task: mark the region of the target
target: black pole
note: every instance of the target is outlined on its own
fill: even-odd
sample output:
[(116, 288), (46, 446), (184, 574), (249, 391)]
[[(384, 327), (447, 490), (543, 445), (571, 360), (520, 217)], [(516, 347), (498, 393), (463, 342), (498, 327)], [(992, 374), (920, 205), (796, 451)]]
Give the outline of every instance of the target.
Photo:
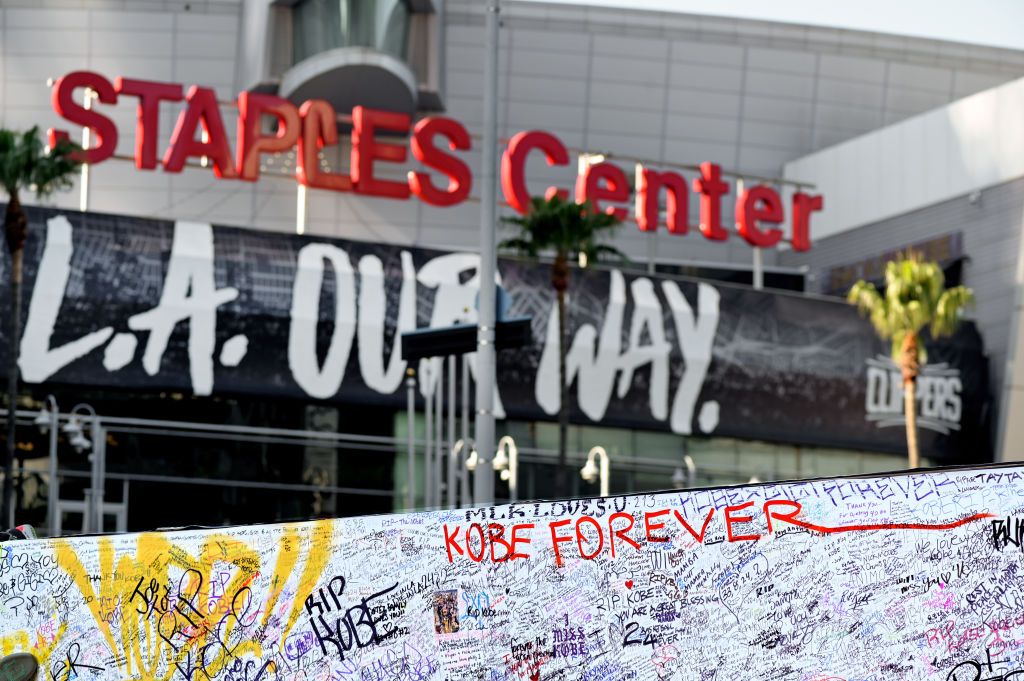
[(8, 188), (9, 200), (5, 211), (4, 222), (5, 237), (11, 257), (11, 268), (10, 272), (11, 286), (10, 332), (7, 362), (8, 398), (7, 449), (4, 464), (4, 477), (2, 499), (0, 503), (0, 511), (3, 515), (2, 523), (7, 527), (14, 526), (13, 487), (13, 464), (16, 452), (16, 412), (18, 392), (18, 367), (19, 341), (21, 333), (21, 316), (23, 248), (27, 237), (28, 226), (27, 218), (21, 205), (16, 189)]
[(22, 274), (23, 249), (19, 248), (12, 255), (11, 274), (12, 294), (10, 318), (11, 322), (8, 353), (8, 407), (7, 448), (4, 466), (4, 477), (2, 503), (3, 521), (7, 527), (14, 527), (13, 488), (13, 464), (16, 452), (16, 414), (18, 391), (18, 362), (20, 330), (21, 324)]

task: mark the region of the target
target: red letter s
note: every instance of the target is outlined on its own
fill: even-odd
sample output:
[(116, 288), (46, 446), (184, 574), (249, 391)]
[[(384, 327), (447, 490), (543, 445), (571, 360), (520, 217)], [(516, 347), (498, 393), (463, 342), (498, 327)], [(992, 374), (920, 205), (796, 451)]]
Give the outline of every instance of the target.
[(469, 195), (472, 181), (469, 166), (460, 159), (438, 148), (434, 142), (434, 136), (440, 134), (448, 137), (450, 150), (468, 150), (471, 146), (470, 136), (466, 128), (456, 121), (448, 118), (425, 118), (418, 122), (414, 128), (411, 143), (411, 149), (413, 157), (427, 166), (446, 174), (449, 178), (447, 190), (440, 190), (434, 186), (429, 174), (420, 172), (411, 172), (409, 176), (409, 185), (412, 193), (427, 203), (436, 206), (452, 206), (465, 200)]
[[(57, 80), (53, 88), (52, 97), (52, 105), (55, 112), (70, 122), (93, 129), (98, 137), (98, 145), (74, 155), (76, 159), (85, 163), (98, 163), (110, 157), (115, 152), (118, 139), (118, 134), (114, 121), (93, 110), (86, 109), (74, 101), (73, 96), (75, 88), (86, 87), (95, 91), (100, 102), (106, 104), (117, 104), (117, 94), (112, 84), (104, 77), (93, 72), (77, 71), (68, 74)], [(48, 131), (49, 143), (53, 147), (59, 140), (70, 138), (65, 130), (51, 129)]]

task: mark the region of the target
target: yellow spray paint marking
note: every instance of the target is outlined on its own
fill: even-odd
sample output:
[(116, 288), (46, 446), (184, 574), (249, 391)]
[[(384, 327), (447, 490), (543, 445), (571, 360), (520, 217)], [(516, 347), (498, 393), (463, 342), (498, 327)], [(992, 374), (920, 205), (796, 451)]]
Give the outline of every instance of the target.
[(69, 542), (57, 539), (54, 543), (57, 565), (69, 575), (85, 598), (97, 624), (112, 651), (117, 651), (117, 646), (110, 629), (109, 623), (103, 619), (100, 609), (101, 599), (104, 595), (113, 597), (113, 545), (109, 539), (100, 539), (98, 543), (101, 577), (99, 595), (94, 590), (88, 573)]
[(306, 599), (319, 581), (330, 557), (333, 546), (333, 524), (329, 521), (320, 521), (311, 526), (311, 533), (305, 566), (299, 579), (297, 591), (286, 625), (284, 633), (290, 632), (301, 613)]
[(15, 632), (0, 638), (0, 657), (16, 653), (30, 653), (35, 656), (42, 669), (48, 669), (51, 663), (51, 658), (55, 650), (62, 640), (67, 628), (67, 623), (63, 623), (57, 631), (55, 637), (47, 644), (42, 636), (37, 634), (35, 645), (31, 644), (28, 633), (24, 631)]
[[(133, 600), (137, 586), (143, 593), (155, 579), (156, 585), (167, 585), (169, 581), (168, 562), (172, 546), (164, 535), (150, 533), (138, 536), (135, 558), (124, 554), (118, 562), (116, 574), (111, 577), (111, 588), (119, 592), (122, 611), (121, 626), (121, 647), (112, 648), (113, 653), (123, 653), (125, 674), (131, 676), (135, 667), (145, 678), (157, 678), (161, 659), (171, 657), (171, 646), (161, 635), (160, 627), (164, 616), (156, 617), (149, 603)], [(170, 675), (171, 665), (165, 678)]]
[(299, 541), (299, 533), (294, 527), (285, 527), (279, 541), (277, 560), (271, 579), (270, 588), (270, 594), (266, 601), (264, 612), (260, 625), (265, 628), (273, 612), (283, 590), (288, 577), (292, 572), (298, 558), (298, 553), (293, 548)]
[[(230, 649), (226, 647), (235, 629), (242, 624), (240, 617), (244, 617), (252, 603), (250, 583), (259, 575), (260, 557), (258, 553), (242, 541), (225, 535), (213, 535), (204, 543), (197, 561), (189, 565), (189, 569), (198, 569), (200, 574), (189, 581), (188, 592), (200, 601), (192, 605), (197, 605), (203, 619), (196, 625), (205, 633), (200, 637), (196, 637), (196, 644), (207, 643), (212, 636), (212, 643), (218, 643), (219, 651), (211, 662), (206, 662), (206, 646), (198, 648), (207, 676), (214, 676), (226, 667), (233, 658), (249, 653), (261, 658), (263, 648), (255, 641), (242, 642)], [(227, 563), (235, 566), (237, 570), (219, 598), (214, 599), (211, 590), (204, 603), (200, 594), (203, 583), (212, 589), (213, 583), (213, 569), (217, 563)], [(227, 600), (227, 613), (215, 608), (221, 600)], [(238, 598), (245, 588), (249, 601), (244, 598), (239, 602)], [(246, 611), (239, 613), (237, 609), (243, 607)]]
[[(287, 526), (277, 541), (274, 572), (268, 576), (260, 572), (263, 562), (270, 563), (270, 555), (263, 556), (243, 540), (219, 533), (208, 536), (194, 556), (169, 540), (168, 535), (149, 533), (138, 535), (134, 556), (127, 552), (115, 557), (114, 543), (108, 538), (98, 539), (99, 576), (91, 576), (71, 543), (60, 539), (53, 542), (57, 563), (71, 578), (83, 596), (124, 678), (170, 679), (179, 666), (185, 669), (200, 666), (208, 676), (215, 676), (244, 654), (262, 658), (263, 648), (255, 639), (230, 644), (240, 630), (256, 623), (260, 605), (264, 609), (261, 626), (264, 630), (301, 558), (304, 563), (296, 584), (296, 595), (279, 638), (284, 641), (301, 614), (304, 602), (319, 581), (333, 549), (333, 524), (327, 521), (304, 527)], [(102, 606), (118, 603), (121, 609), (120, 626), (112, 628)], [(182, 574), (175, 583), (171, 578), (171, 566)], [(231, 577), (224, 580), (226, 566)]]

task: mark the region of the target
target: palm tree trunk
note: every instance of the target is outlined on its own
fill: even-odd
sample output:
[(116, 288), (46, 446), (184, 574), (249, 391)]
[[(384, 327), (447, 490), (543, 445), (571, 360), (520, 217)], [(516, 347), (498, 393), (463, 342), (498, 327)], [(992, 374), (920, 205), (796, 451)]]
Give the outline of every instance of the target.
[(9, 339), (7, 370), (8, 384), (8, 407), (6, 456), (4, 462), (4, 477), (2, 497), (0, 504), (1, 522), (7, 527), (13, 526), (14, 509), (12, 504), (13, 496), (13, 465), (16, 453), (16, 420), (15, 416), (18, 392), (18, 358), (21, 327), (22, 276), (24, 235), (27, 231), (27, 220), (17, 195), (12, 193), (6, 210), (5, 221), (5, 230), (11, 253), (11, 299)]
[(558, 468), (556, 478), (556, 484), (558, 495), (564, 497), (569, 495), (569, 489), (567, 471), (567, 457), (570, 399), (570, 392), (567, 380), (567, 328), (565, 294), (565, 290), (559, 290), (557, 294), (558, 302), (560, 350), (559, 355), (559, 382), (561, 394), (560, 399), (559, 422), (559, 449)]
[(560, 393), (558, 461), (556, 473), (556, 494), (565, 498), (569, 494), (567, 459), (570, 399), (570, 392), (567, 380), (567, 356), (568, 352), (566, 296), (569, 280), (568, 255), (562, 251), (556, 254), (551, 273), (551, 281), (557, 295), (559, 334), (559, 378)]
[(904, 384), (904, 403), (908, 449), (908, 468), (914, 469), (919, 467), (919, 457), (916, 422), (916, 381), (911, 381)]
[(904, 405), (908, 450), (908, 468), (913, 469), (919, 467), (919, 454), (916, 421), (916, 379), (919, 372), (919, 355), (918, 339), (915, 333), (910, 333), (905, 336), (902, 344), (900, 361), (904, 391)]

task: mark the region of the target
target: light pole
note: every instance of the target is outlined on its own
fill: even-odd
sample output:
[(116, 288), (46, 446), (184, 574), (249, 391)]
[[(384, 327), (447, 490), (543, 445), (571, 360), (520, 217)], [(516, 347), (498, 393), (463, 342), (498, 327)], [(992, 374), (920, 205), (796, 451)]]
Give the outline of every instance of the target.
[[(68, 422), (61, 429), (69, 437), (69, 443), (79, 452), (90, 451), (89, 458), (91, 466), (90, 487), (85, 490), (85, 512), (83, 520), (83, 532), (88, 533), (99, 533), (103, 532), (105, 484), (105, 433), (95, 410), (90, 405), (82, 403), (75, 406), (71, 411)], [(89, 415), (89, 426), (93, 440), (92, 442), (83, 434), (84, 426), (78, 419), (79, 414)]]
[[(494, 444), (494, 399), (496, 358), (495, 353), (496, 297), (495, 273), (497, 265), (495, 236), (497, 215), (497, 159), (499, 20), (499, 0), (487, 0), (486, 21), (483, 117), (482, 163), (480, 175), (481, 200), (479, 290), (477, 346), (476, 441), (486, 460), (491, 457)], [(477, 505), (493, 504), (494, 499), (494, 479), (489, 466), (485, 465), (475, 470), (474, 497)]]
[(57, 524), (57, 507), (59, 502), (58, 459), (57, 453), (59, 420), (60, 416), (58, 403), (52, 395), (47, 395), (44, 405), (34, 420), (34, 423), (45, 435), (48, 431), (49, 437), (48, 496), (48, 535), (53, 537)]
[(509, 483), (509, 501), (518, 501), (518, 450), (514, 440), (511, 436), (506, 435), (500, 439), (493, 463), (494, 470), (499, 471), (501, 479)]
[(406, 373), (407, 377), (405, 381), (407, 393), (407, 511), (412, 512), (415, 506), (415, 472), (416, 468), (415, 459), (415, 389), (416, 381), (414, 368), (408, 367)]
[[(473, 499), (469, 492), (469, 479), (468, 472), (475, 471), (479, 460), (478, 454), (472, 440), (459, 438), (453, 447), (452, 458), (458, 461), (460, 487), (459, 496), (461, 506), (472, 505)], [(464, 451), (466, 454), (465, 460), (461, 459)]]
[[(600, 476), (600, 496), (605, 497), (609, 496), (610, 463), (608, 454), (604, 448), (600, 446), (595, 446), (589, 451), (586, 463), (580, 471), (581, 477), (587, 482), (592, 483)], [(600, 458), (600, 470), (595, 464), (595, 457)]]

